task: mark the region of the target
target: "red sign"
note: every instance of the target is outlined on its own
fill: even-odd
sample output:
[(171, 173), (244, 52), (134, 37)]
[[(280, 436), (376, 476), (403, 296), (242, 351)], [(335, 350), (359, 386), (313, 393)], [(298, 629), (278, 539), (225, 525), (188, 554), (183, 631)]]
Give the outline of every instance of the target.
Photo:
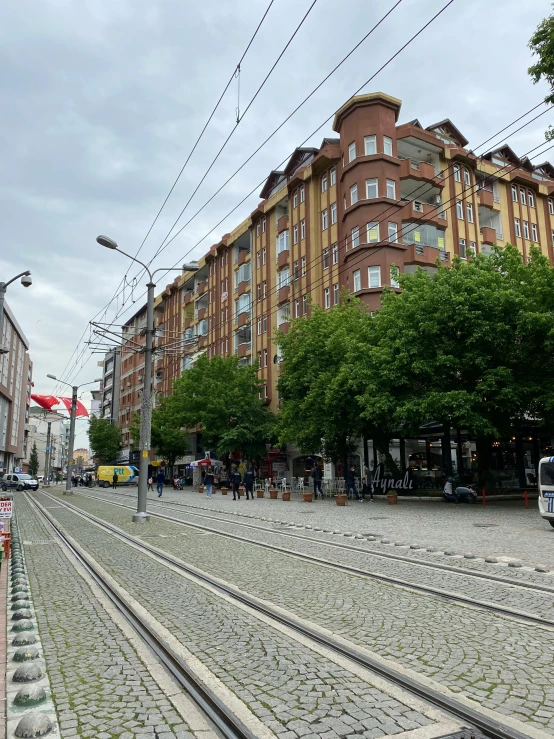
[(0, 518), (11, 518), (13, 514), (13, 499), (11, 498), (3, 497), (0, 501)]

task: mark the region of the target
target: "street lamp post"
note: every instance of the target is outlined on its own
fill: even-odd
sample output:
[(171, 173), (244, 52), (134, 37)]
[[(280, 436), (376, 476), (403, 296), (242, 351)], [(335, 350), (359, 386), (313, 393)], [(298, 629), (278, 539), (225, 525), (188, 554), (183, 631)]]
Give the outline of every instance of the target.
[(72, 399), (70, 415), (70, 426), (68, 448), (67, 473), (66, 478), (66, 489), (64, 495), (72, 495), (72, 483), (71, 479), (73, 466), (73, 458), (75, 431), (75, 427), (77, 406), (77, 395), (79, 388), (89, 384), (94, 384), (102, 381), (98, 379), (76, 386), (61, 380), (51, 374), (47, 374), (47, 377), (72, 388)]
[[(5, 298), (6, 292), (9, 285), (19, 278), (21, 278), (21, 283), (24, 287), (28, 287), (32, 284), (31, 271), (26, 271), (17, 275), (7, 282), (0, 282), (0, 341), (2, 334), (2, 328)], [(7, 347), (0, 346), (0, 354), (9, 352), (8, 351)]]
[(154, 290), (156, 286), (153, 280), (153, 275), (159, 271), (186, 271), (193, 272), (199, 270), (199, 265), (195, 262), (183, 264), (181, 268), (159, 268), (151, 272), (146, 265), (134, 257), (120, 250), (117, 243), (107, 236), (100, 235), (95, 239), (100, 245), (113, 250), (117, 250), (123, 255), (142, 266), (148, 274), (149, 280), (147, 287), (147, 306), (145, 342), (144, 353), (145, 357), (144, 380), (144, 387), (142, 395), (140, 427), (140, 454), (137, 511), (132, 517), (132, 521), (139, 523), (145, 522), (150, 518), (146, 512), (149, 457), (151, 442), (152, 392), (152, 369), (154, 326)]

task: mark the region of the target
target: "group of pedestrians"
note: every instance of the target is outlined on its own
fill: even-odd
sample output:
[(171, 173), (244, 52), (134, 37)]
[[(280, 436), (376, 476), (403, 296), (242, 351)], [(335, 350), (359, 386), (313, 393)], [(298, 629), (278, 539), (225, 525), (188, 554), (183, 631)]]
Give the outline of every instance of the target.
[[(357, 484), (356, 468), (354, 465), (350, 465), (347, 470), (345, 478), (345, 492), (347, 496), (351, 491), (357, 501), (364, 502), (366, 494), (370, 494), (370, 502), (373, 502), (374, 498), (373, 476), (368, 466), (364, 464), (364, 472), (362, 480), (362, 488), (359, 492)], [(319, 493), (320, 497), (323, 498), (322, 484), (323, 476), (323, 469), (316, 463), (311, 471), (314, 489), (314, 498), (317, 499)]]
[(94, 475), (91, 473), (85, 473), (84, 475), (72, 474), (71, 478), (72, 486), (75, 487), (79, 486), (92, 487), (94, 484)]

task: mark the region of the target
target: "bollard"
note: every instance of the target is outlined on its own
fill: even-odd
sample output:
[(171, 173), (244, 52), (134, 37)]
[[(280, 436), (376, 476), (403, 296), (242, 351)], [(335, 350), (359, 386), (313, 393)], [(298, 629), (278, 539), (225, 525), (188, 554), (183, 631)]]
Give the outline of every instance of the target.
[(482, 490), (482, 503), (485, 507), (486, 503), (486, 491), (484, 487)]
[(524, 494), (525, 508), (528, 508), (528, 491), (526, 490), (525, 489)]

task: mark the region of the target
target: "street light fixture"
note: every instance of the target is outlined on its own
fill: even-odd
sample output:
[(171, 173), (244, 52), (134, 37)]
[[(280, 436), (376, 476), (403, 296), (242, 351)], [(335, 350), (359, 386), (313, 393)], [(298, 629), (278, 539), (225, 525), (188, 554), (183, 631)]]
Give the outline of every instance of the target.
[(75, 431), (75, 427), (77, 404), (77, 395), (79, 388), (89, 384), (93, 384), (103, 381), (98, 379), (76, 386), (64, 381), (60, 380), (55, 376), (47, 373), (47, 377), (72, 388), (72, 399), (70, 415), (70, 427), (68, 447), (67, 473), (66, 478), (66, 489), (64, 495), (72, 495), (71, 481), (73, 465), (73, 458)]
[(147, 309), (144, 353), (145, 357), (144, 380), (144, 388), (142, 393), (140, 435), (140, 454), (137, 511), (132, 518), (133, 522), (141, 523), (148, 521), (149, 517), (146, 511), (149, 456), (151, 441), (152, 393), (152, 373), (154, 322), (154, 290), (156, 286), (153, 280), (154, 274), (159, 271), (176, 271), (197, 272), (200, 268), (197, 262), (185, 263), (179, 268), (159, 268), (151, 272), (147, 265), (134, 257), (120, 250), (116, 241), (105, 235), (99, 235), (96, 239), (97, 243), (109, 249), (117, 251), (132, 261), (142, 266), (148, 274), (149, 280), (147, 287)]
[[(2, 328), (4, 308), (5, 296), (8, 286), (20, 277), (21, 279), (21, 283), (24, 287), (28, 287), (32, 284), (31, 271), (26, 271), (17, 275), (7, 282), (0, 282), (0, 339), (2, 334)], [(9, 348), (4, 346), (0, 345), (0, 354), (5, 354), (9, 352)]]

